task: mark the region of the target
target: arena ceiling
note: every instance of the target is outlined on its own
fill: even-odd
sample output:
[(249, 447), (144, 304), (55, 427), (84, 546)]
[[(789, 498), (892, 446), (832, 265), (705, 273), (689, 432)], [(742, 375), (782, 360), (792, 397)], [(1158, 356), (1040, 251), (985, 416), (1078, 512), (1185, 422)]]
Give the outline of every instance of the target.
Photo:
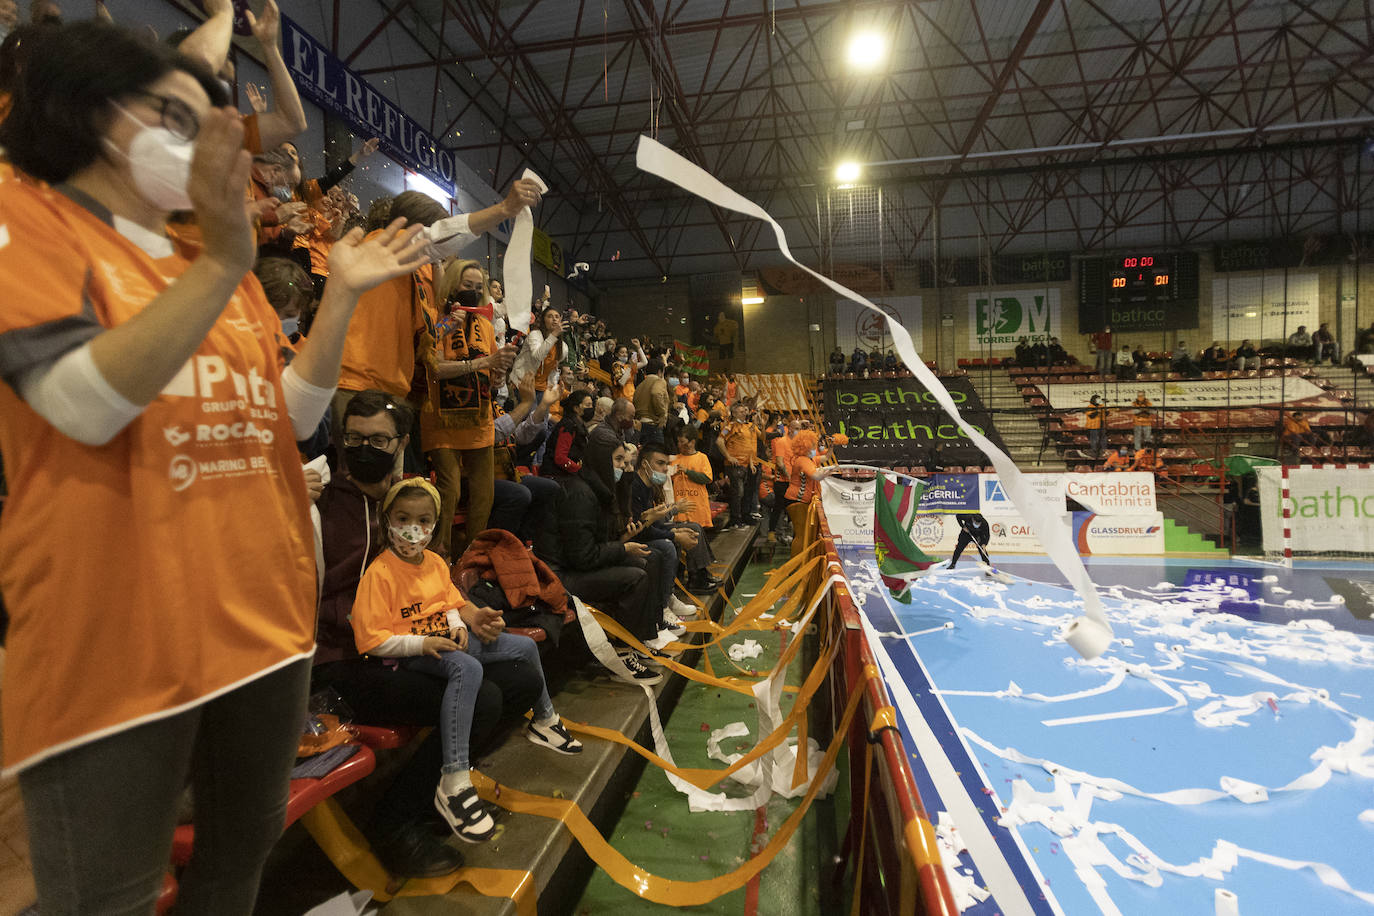
[[(1092, 250), (1144, 238), (1186, 245), (1215, 238), (1353, 231), (1347, 223), (1370, 203), (1371, 160), (1359, 152), (1358, 137), (1374, 134), (1374, 11), (1369, 0), (844, 0), (383, 0), (376, 25), (358, 47), (338, 47), (341, 57), (354, 58), (388, 28), (403, 28), (428, 55), (359, 70), (371, 78), (429, 72), (447, 104), (434, 107), (433, 134), (501, 188), (531, 164), (553, 189), (541, 217), (572, 259), (591, 262), (597, 282), (755, 268), (778, 260), (762, 225), (716, 209), (635, 170), (636, 138), (653, 135), (780, 217), (798, 254), (816, 263), (885, 245), (890, 260), (1034, 247)], [(876, 30), (889, 39), (888, 55), (872, 73), (857, 73), (844, 61), (847, 38), (862, 29)], [(880, 207), (875, 230), (839, 237), (835, 212)], [(855, 187), (837, 192), (832, 169), (843, 159), (868, 163)]]

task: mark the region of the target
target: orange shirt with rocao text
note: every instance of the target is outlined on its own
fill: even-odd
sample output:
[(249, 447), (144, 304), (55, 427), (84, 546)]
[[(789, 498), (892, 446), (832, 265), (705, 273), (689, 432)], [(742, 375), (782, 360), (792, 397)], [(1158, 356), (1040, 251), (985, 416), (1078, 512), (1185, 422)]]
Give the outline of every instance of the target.
[[(5, 765), (11, 772), (82, 743), (189, 708), (312, 653), (314, 641), (315, 564), (304, 479), (282, 393), (283, 347), (279, 321), (253, 275), (248, 273), (194, 355), (135, 420), (102, 447), (86, 446), (60, 433), (19, 398), (10, 384), (0, 385), (0, 446), (11, 491), (0, 529), (0, 585), (11, 616), (3, 697)], [(0, 362), (41, 351), (35, 365), (133, 318), (187, 268), (192, 251), (155, 259), (116, 232), (103, 208), (81, 195), (18, 180), (0, 183), (0, 284), (7, 305), (0, 312)]]

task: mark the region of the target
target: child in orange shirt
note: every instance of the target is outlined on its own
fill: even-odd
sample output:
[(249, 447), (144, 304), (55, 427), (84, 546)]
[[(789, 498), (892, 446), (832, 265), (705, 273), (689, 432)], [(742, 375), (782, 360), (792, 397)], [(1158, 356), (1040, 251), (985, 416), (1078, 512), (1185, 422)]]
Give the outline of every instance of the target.
[[(404, 667), (447, 680), (439, 725), (443, 748), (443, 763), (435, 797), (435, 806), (456, 835), (468, 842), (483, 842), (495, 834), (495, 823), (481, 803), (469, 775), (468, 747), (474, 702), (482, 681), (484, 662), (521, 660), (543, 675), (535, 642), (525, 636), (502, 632), (504, 621), (468, 601), (452, 582), (447, 565), (438, 554), (425, 550), (436, 524), (441, 499), (436, 489), (422, 478), (401, 479), (389, 490), (382, 503), (383, 534), (388, 547), (367, 569), (359, 585), (351, 617), (358, 652), (398, 660)], [(545, 686), (534, 706), (532, 720), (525, 733), (531, 742), (564, 754), (580, 754), (583, 745), (570, 735), (555, 712)]]

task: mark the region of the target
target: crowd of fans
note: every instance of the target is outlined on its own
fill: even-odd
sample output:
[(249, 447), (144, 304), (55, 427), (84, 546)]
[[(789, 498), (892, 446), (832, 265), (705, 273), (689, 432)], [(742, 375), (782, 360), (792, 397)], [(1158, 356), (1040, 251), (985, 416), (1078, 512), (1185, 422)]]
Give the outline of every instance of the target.
[[(618, 339), (598, 319), (552, 305), (548, 287), (534, 303), (507, 303), (501, 281), (462, 252), (483, 233), (541, 200), (534, 182), (516, 181), (500, 204), (459, 216), (417, 191), (374, 200), (364, 213), (347, 177), (378, 145), (371, 139), (324, 177), (305, 178), (294, 139), (307, 124), (282, 60), (275, 3), (249, 19), (271, 78), (271, 105), (254, 86), (246, 115), (227, 106), (234, 7), (228, 0), (208, 0), (204, 25), (159, 41), (103, 20), (65, 25), (51, 2), (9, 33), (3, 47), (0, 277), (12, 304), (0, 329), (0, 444), (10, 471), (3, 586), (12, 621), (4, 696), (6, 764), (20, 772), (41, 906), (56, 913), (139, 907), (157, 895), (184, 780), (193, 785), (197, 851), (182, 881), (182, 904), (249, 909), (264, 859), (281, 826), (283, 794), (310, 694), (342, 701), (360, 724), (437, 726), (386, 790), (367, 829), (379, 857), (400, 876), (446, 874), (462, 861), (426, 824), (436, 809), (455, 836), (476, 843), (493, 836), (492, 814), (468, 779), (470, 761), (525, 711), (529, 741), (559, 754), (582, 750), (554, 712), (535, 639), (509, 630), (541, 631), (550, 652), (585, 653), (563, 635), (575, 598), (602, 609), (648, 652), (615, 639), (623, 681), (651, 685), (699, 605), (688, 593), (716, 590), (713, 499), (728, 502), (727, 528), (757, 529), (770, 508), (769, 537), (787, 539), (786, 507), (815, 498), (822, 444), (807, 418), (758, 411), (732, 376), (689, 378), (668, 350), (642, 338)], [(104, 561), (71, 577), (53, 574), (57, 550)]]

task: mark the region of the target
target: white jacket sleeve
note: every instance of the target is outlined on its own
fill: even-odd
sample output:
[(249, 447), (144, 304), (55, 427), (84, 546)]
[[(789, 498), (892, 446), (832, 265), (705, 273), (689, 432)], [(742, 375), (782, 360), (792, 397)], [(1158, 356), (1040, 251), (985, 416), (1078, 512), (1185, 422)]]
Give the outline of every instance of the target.
[(460, 214), (439, 220), (424, 230), (423, 235), (427, 239), (426, 252), (434, 262), (456, 255), (478, 238), (470, 230), (467, 214)]
[(16, 381), (16, 391), (32, 409), (65, 435), (88, 446), (104, 446), (143, 411), (143, 407), (130, 402), (111, 387), (94, 363), (89, 342), (68, 352), (51, 363), (34, 367), (22, 373)]
[(285, 406), (297, 441), (307, 439), (314, 433), (331, 402), (335, 389), (318, 387), (304, 381), (291, 367), (287, 366), (282, 375), (282, 383)]

